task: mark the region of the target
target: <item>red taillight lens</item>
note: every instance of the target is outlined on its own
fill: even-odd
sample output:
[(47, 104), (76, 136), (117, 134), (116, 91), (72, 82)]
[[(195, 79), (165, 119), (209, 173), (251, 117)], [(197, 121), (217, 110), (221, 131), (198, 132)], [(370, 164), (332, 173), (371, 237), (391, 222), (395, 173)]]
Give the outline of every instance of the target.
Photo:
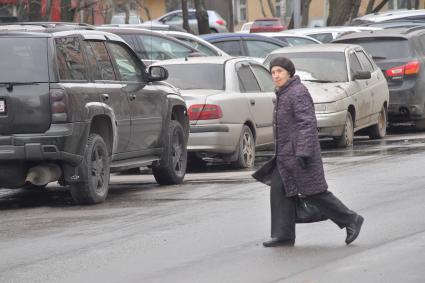
[(418, 74), (420, 70), (420, 63), (417, 61), (412, 61), (405, 65), (405, 74), (407, 75), (414, 74)]
[(220, 19), (216, 20), (216, 23), (220, 25), (225, 25), (226, 24), (224, 20)]
[(188, 115), (190, 120), (203, 120), (218, 119), (222, 117), (222, 111), (220, 107), (221, 106), (210, 104), (197, 104), (190, 106), (188, 110)]
[(61, 89), (51, 89), (50, 93), (51, 101), (52, 122), (66, 122), (68, 118), (66, 110), (66, 99), (64, 91)]
[(417, 61), (413, 61), (406, 64), (406, 65), (394, 67), (387, 70), (386, 71), (386, 75), (389, 77), (397, 77), (401, 76), (406, 75), (418, 74), (420, 70), (420, 63)]

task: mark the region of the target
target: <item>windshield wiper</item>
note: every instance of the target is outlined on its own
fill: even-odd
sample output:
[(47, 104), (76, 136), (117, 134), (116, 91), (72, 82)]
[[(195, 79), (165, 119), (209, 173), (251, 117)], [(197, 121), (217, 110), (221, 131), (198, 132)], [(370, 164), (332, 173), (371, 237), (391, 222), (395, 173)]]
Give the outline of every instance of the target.
[(13, 86), (18, 85), (37, 85), (40, 83), (34, 82), (2, 82), (1, 84), (0, 82), (0, 86), (5, 86), (8, 91), (13, 91)]
[(324, 80), (303, 80), (306, 81), (312, 82), (323, 83), (336, 83), (339, 81)]
[(387, 59), (387, 57), (383, 56), (372, 56), (372, 59)]

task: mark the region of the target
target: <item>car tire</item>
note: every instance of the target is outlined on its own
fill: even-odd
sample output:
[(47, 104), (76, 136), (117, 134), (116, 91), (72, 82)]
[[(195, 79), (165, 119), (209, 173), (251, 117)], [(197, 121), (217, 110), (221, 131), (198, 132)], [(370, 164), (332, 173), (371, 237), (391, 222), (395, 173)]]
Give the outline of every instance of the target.
[(183, 180), (186, 173), (187, 161), (187, 137), (185, 137), (184, 130), (180, 123), (172, 119), (170, 122), (168, 135), (165, 143), (164, 148), (166, 154), (162, 157), (165, 158), (162, 163), (167, 165), (153, 166), (152, 171), (155, 178), (158, 184), (163, 185), (167, 185), (180, 184)]
[(255, 141), (251, 130), (248, 126), (244, 125), (242, 129), (237, 150), (237, 158), (233, 165), (236, 168), (250, 168), (254, 166), (255, 158)]
[(103, 202), (106, 198), (109, 190), (110, 168), (110, 159), (107, 147), (103, 139), (100, 135), (92, 133), (89, 136), (87, 143), (84, 157), (79, 171), (80, 173), (80, 182), (70, 185), (71, 194), (75, 202), (79, 204), (94, 204)]
[(380, 139), (384, 138), (386, 134), (387, 122), (387, 111), (385, 106), (383, 105), (378, 118), (377, 124), (374, 125), (370, 127), (369, 131), (369, 135), (370, 139)]
[(347, 112), (346, 120), (345, 123), (342, 134), (341, 136), (335, 139), (336, 145), (338, 147), (349, 147), (353, 145), (354, 133), (354, 128), (352, 116), (350, 112)]

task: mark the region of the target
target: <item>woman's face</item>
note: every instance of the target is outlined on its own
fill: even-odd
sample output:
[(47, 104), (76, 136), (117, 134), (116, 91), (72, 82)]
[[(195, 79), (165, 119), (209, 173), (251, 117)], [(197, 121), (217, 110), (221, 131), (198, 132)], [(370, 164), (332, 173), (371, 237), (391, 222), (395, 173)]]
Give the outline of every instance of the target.
[(271, 70), (271, 73), (273, 81), (276, 87), (279, 88), (283, 86), (290, 78), (290, 76), (289, 72), (285, 69), (279, 66), (273, 66)]

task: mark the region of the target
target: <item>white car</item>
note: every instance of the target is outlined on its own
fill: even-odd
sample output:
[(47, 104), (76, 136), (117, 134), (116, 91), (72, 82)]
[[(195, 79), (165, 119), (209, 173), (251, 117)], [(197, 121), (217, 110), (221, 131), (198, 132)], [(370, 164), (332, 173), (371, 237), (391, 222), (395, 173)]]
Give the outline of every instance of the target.
[(286, 43), (290, 46), (302, 45), (309, 44), (321, 44), (322, 42), (314, 38), (305, 35), (297, 34), (293, 34), (281, 32), (265, 32), (263, 33), (255, 33), (257, 34), (277, 39)]
[(190, 33), (185, 32), (173, 31), (162, 31), (162, 33), (175, 38), (185, 43), (198, 50), (207, 56), (230, 56), (230, 55), (220, 49), (207, 41), (197, 36)]
[(398, 10), (392, 10), (375, 13), (369, 14), (353, 19), (351, 24), (355, 24), (359, 25), (364, 24), (379, 23), (393, 21), (401, 21), (399, 20), (408, 21), (425, 21), (425, 9), (410, 10), (404, 9), (400, 9)]
[(365, 52), (363, 48), (357, 45), (341, 44), (321, 44), (319, 45), (308, 45), (284, 48), (273, 51), (266, 59), (263, 65), (268, 66), (272, 59), (279, 56), (283, 56), (292, 60), (296, 68), (296, 72), (300, 77), (304, 85), (308, 88), (314, 102), (318, 126), (318, 133), (320, 137), (333, 137), (339, 147), (352, 146), (354, 133), (363, 129), (372, 139), (379, 139), (384, 137), (386, 133), (387, 117), (387, 109), (389, 101), (389, 91), (385, 77), (382, 72)]
[(168, 82), (178, 88), (186, 101), (190, 123), (190, 131), (188, 145), (188, 150), (190, 154), (189, 163), (204, 157), (217, 157), (233, 163), (234, 167), (243, 168), (253, 167), (256, 148), (269, 146), (273, 144), (273, 133), (272, 120), (274, 92), (274, 86), (270, 74), (266, 68), (254, 60), (244, 57), (199, 57), (195, 58), (166, 60), (155, 64), (165, 67), (169, 73)]
[(252, 21), (244, 23), (239, 31), (236, 32), (238, 33), (250, 33), (251, 26), (252, 26), (254, 22)]
[(286, 30), (281, 33), (287, 33), (305, 35), (309, 36), (322, 42), (323, 43), (328, 43), (335, 39), (339, 36), (346, 33), (357, 32), (371, 30), (379, 30), (382, 28), (375, 27), (353, 26), (332, 26), (328, 27), (305, 28)]

